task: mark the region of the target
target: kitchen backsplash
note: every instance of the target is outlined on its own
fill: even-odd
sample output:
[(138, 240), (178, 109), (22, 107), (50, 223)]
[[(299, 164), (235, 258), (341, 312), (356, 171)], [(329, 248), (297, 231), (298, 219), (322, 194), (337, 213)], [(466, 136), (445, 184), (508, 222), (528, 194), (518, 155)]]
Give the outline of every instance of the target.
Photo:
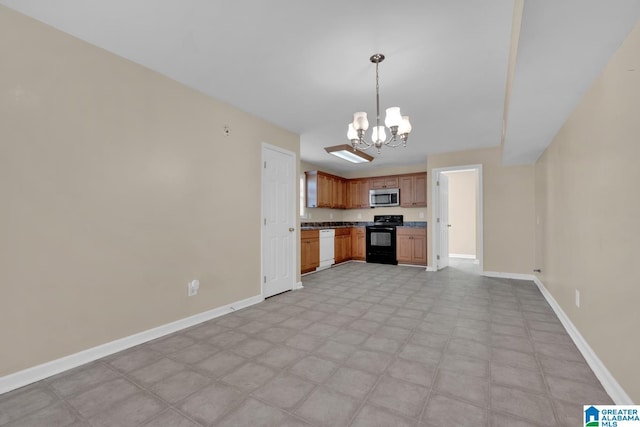
[[(349, 227), (363, 227), (373, 225), (373, 222), (367, 222), (359, 221), (351, 222), (339, 221), (313, 222), (309, 221), (301, 220), (301, 228), (326, 228)], [(426, 221), (404, 221), (403, 225), (407, 227), (426, 227), (427, 225)]]
[(405, 222), (410, 221), (426, 221), (428, 207), (414, 208), (390, 207), (381, 207), (383, 208), (353, 209), (348, 209), (344, 210), (340, 209), (316, 208), (306, 208), (307, 218), (301, 218), (301, 222), (372, 222), (374, 215), (403, 215)]

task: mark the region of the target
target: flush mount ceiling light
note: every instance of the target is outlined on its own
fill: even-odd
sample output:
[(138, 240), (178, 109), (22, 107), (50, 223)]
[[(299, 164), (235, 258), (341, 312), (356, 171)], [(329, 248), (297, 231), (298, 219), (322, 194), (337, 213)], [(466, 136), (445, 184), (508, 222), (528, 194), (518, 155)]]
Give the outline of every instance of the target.
[(391, 134), (387, 140), (385, 126), (380, 125), (379, 79), (378, 66), (386, 57), (382, 54), (378, 53), (370, 57), (370, 61), (376, 65), (376, 125), (372, 131), (372, 142), (369, 142), (364, 139), (365, 133), (369, 126), (366, 112), (355, 112), (353, 122), (348, 125), (347, 137), (351, 142), (353, 149), (366, 150), (375, 146), (380, 154), (382, 146), (386, 146), (395, 148), (402, 144), (406, 148), (406, 141), (412, 129), (408, 116), (401, 116), (399, 107), (391, 107), (386, 109), (385, 125), (389, 128)]
[(325, 150), (329, 153), (336, 156), (353, 163), (361, 163), (370, 162), (375, 158), (370, 155), (359, 150), (355, 149), (351, 146), (347, 144), (340, 145), (329, 147), (325, 147)]

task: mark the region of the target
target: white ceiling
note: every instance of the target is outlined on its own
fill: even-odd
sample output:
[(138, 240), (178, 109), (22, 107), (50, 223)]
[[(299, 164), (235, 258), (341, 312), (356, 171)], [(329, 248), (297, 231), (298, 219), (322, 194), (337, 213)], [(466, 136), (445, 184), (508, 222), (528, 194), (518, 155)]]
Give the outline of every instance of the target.
[[(514, 0), (437, 0), (389, 1), (217, 0), (0, 0), (0, 3), (100, 47), (159, 72), (197, 90), (227, 102), (301, 135), (301, 159), (335, 171), (345, 171), (425, 162), (428, 154), (500, 145), (514, 5)], [(531, 163), (537, 159), (640, 16), (640, 0), (525, 0), (503, 157), (506, 163)], [(413, 130), (406, 148), (384, 149), (370, 165), (354, 165), (328, 155), (322, 147), (346, 143), (346, 129), (354, 111), (368, 111), (370, 122), (375, 121), (375, 67), (368, 58), (378, 51), (388, 57), (380, 66), (381, 109), (395, 105), (412, 118)]]

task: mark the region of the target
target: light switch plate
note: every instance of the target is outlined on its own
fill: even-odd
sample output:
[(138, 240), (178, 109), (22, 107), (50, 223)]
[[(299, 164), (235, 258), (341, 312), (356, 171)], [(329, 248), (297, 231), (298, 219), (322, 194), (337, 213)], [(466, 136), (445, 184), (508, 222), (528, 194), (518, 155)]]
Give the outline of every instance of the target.
[(188, 283), (188, 296), (193, 296), (197, 294), (199, 289), (199, 281), (197, 280), (192, 280), (192, 281)]

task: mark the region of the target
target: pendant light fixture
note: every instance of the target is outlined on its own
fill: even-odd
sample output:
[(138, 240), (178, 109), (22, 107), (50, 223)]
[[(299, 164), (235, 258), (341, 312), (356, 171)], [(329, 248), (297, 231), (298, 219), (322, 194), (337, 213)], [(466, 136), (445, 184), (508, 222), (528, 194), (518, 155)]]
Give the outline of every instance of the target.
[(408, 116), (401, 116), (400, 107), (391, 107), (386, 109), (385, 125), (389, 128), (390, 134), (388, 140), (386, 134), (386, 128), (380, 124), (379, 78), (379, 65), (385, 58), (384, 54), (377, 53), (370, 57), (370, 61), (376, 65), (376, 126), (373, 128), (370, 142), (365, 139), (365, 133), (369, 127), (366, 112), (355, 112), (354, 119), (348, 126), (347, 138), (349, 139), (354, 150), (366, 150), (372, 147), (376, 147), (379, 154), (383, 146), (392, 147), (394, 148), (402, 145), (406, 147), (406, 142), (412, 129)]

